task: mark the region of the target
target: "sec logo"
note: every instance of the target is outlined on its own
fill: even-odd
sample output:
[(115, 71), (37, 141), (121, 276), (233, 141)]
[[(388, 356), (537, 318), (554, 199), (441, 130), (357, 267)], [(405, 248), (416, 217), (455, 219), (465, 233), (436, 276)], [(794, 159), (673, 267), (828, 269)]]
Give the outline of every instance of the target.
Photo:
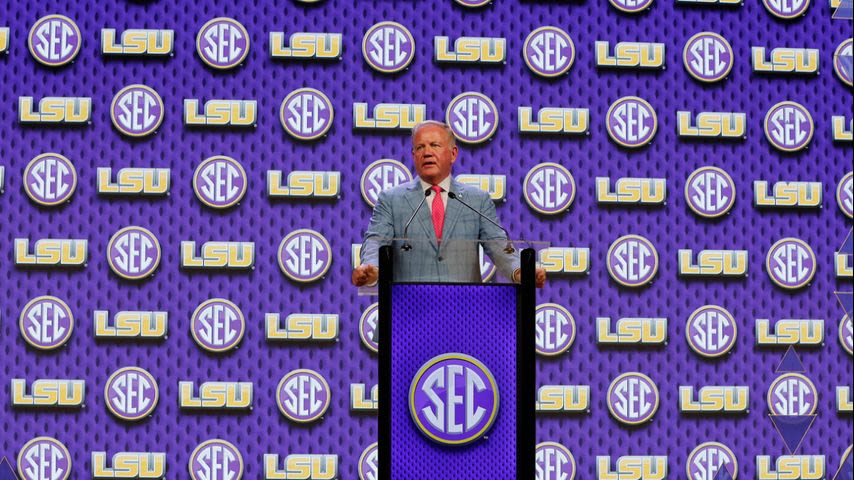
[(42, 17), (30, 29), (28, 37), (28, 48), (34, 59), (45, 66), (58, 67), (69, 63), (76, 57), (82, 47), (82, 40), (80, 30), (74, 21), (62, 15), (53, 14)]
[(150, 87), (139, 84), (134, 84), (121, 89), (114, 97), (110, 108), (110, 112), (113, 125), (122, 134), (132, 137), (143, 137), (154, 133), (162, 123), (165, 115), (165, 106), (159, 94)]
[(363, 313), (360, 318), (359, 325), (359, 333), (362, 344), (374, 353), (378, 353), (378, 338), (377, 334), (378, 318), (378, 303), (372, 303)]
[(284, 416), (292, 421), (300, 423), (308, 423), (318, 420), (325, 414), (331, 403), (331, 390), (325, 378), (315, 371), (307, 369), (297, 369), (283, 376), (278, 385), (276, 398), (279, 409)]
[(110, 376), (105, 385), (104, 396), (107, 407), (112, 414), (121, 419), (131, 421), (138, 421), (151, 415), (157, 405), (159, 397), (159, 391), (157, 383), (153, 376), (146, 370), (136, 367), (125, 367), (116, 371)]
[(21, 448), (17, 458), (18, 473), (23, 480), (66, 480), (70, 477), (72, 461), (69, 451), (61, 442), (54, 438), (45, 436), (32, 439)]
[(191, 480), (241, 480), (244, 472), (244, 464), (242, 456), (237, 447), (229, 442), (218, 439), (210, 439), (197, 446), (190, 456), (188, 468)]
[(493, 0), (455, 0), (456, 3), (462, 6), (466, 7), (475, 8), (484, 6), (490, 3)]
[(136, 226), (130, 226), (122, 229), (112, 236), (107, 248), (107, 259), (111, 269), (117, 275), (123, 278), (133, 280), (141, 279), (152, 275), (159, 265), (161, 258), (161, 251), (159, 243), (153, 233), (144, 228)]
[(650, 283), (657, 272), (659, 265), (659, 259), (656, 249), (648, 239), (637, 235), (627, 235), (619, 238), (611, 244), (607, 256), (607, 266), (610, 276), (621, 285), (629, 287), (639, 287)]
[(418, 430), (430, 439), (440, 444), (454, 446), (466, 445), (479, 439), (491, 428), (497, 416), (499, 407), (499, 391), (493, 375), (486, 365), (473, 357), (459, 353), (447, 353), (432, 358), (422, 365), (411, 382), (408, 397), (410, 415)]
[(536, 480), (574, 480), (576, 471), (576, 463), (571, 451), (559, 443), (553, 442), (543, 442), (536, 445), (535, 458)]
[(714, 480), (718, 478), (722, 478), (720, 472), (726, 471), (729, 476), (723, 478), (737, 479), (738, 473), (738, 464), (735, 455), (729, 447), (717, 442), (706, 442), (696, 447), (689, 455), (686, 463), (686, 467), (689, 480)]
[(806, 148), (812, 139), (814, 132), (814, 124), (810, 112), (804, 107), (796, 102), (784, 101), (773, 106), (767, 113), (764, 120), (764, 131), (769, 142), (777, 149), (787, 152), (795, 152)]
[(812, 279), (815, 274), (817, 266), (817, 260), (815, 254), (809, 245), (802, 240), (789, 237), (777, 241), (769, 250), (766, 261), (766, 270), (773, 283), (785, 289), (796, 289), (806, 286)]
[(852, 67), (850, 63), (846, 66), (843, 62), (843, 57), (847, 57), (850, 58), (854, 53), (852, 49), (854, 46), (854, 39), (848, 38), (839, 44), (834, 53), (834, 59), (833, 66), (837, 76), (842, 82), (850, 87), (854, 85)]
[(299, 229), (285, 236), (280, 244), (278, 251), (278, 262), (283, 273), (293, 281), (305, 283), (314, 281), (323, 277), (331, 266), (332, 258), (331, 248), (327, 240), (318, 232), (308, 229)]
[(65, 344), (70, 338), (74, 328), (74, 318), (69, 306), (59, 298), (52, 296), (39, 296), (29, 301), (22, 310), (19, 319), (19, 325), (22, 336), (27, 343), (38, 350), (53, 350)]
[(852, 180), (854, 180), (854, 173), (848, 172), (841, 180), (837, 186), (836, 193), (837, 202), (840, 209), (848, 218), (854, 217), (854, 184), (852, 184)]
[(219, 17), (206, 22), (199, 31), (196, 40), (196, 47), (198, 55), (205, 64), (214, 69), (224, 70), (233, 68), (241, 64), (248, 55), (250, 44), (249, 34), (243, 25), (234, 19), (225, 17)]
[(29, 162), (24, 171), (24, 190), (28, 197), (37, 204), (45, 206), (54, 206), (68, 201), (76, 190), (77, 182), (77, 172), (70, 160), (60, 154), (52, 153), (45, 153), (35, 157)]
[(362, 52), (365, 60), (371, 68), (382, 73), (396, 73), (408, 67), (414, 59), (415, 53), (415, 39), (407, 28), (397, 22), (385, 21), (374, 25), (365, 33), (362, 43)]
[(378, 480), (378, 443), (375, 442), (367, 447), (362, 453), (359, 459), (358, 466), (358, 470), (359, 480)]
[(606, 115), (606, 128), (611, 139), (619, 145), (628, 148), (639, 148), (651, 142), (657, 131), (657, 116), (651, 105), (643, 99), (631, 96), (627, 96), (619, 99), (612, 104)]
[(720, 168), (707, 166), (696, 169), (686, 180), (685, 189), (685, 196), (688, 207), (697, 215), (707, 218), (716, 218), (724, 215), (731, 210), (735, 202), (735, 186), (731, 176)]
[(280, 108), (280, 120), (286, 132), (293, 137), (299, 140), (312, 140), (320, 138), (328, 132), (331, 127), (334, 116), (334, 109), (328, 97), (320, 91), (310, 88), (303, 88), (292, 91), (283, 101)]
[(496, 106), (491, 99), (480, 93), (474, 92), (465, 92), (455, 97), (448, 106), (446, 112), (446, 122), (451, 128), (452, 133), (459, 141), (470, 144), (477, 144), (485, 142), (496, 132), (498, 125), (498, 114)]
[(659, 406), (659, 392), (654, 382), (646, 375), (636, 372), (630, 372), (618, 376), (610, 385), (607, 395), (607, 403), (610, 413), (618, 422), (630, 425), (637, 425), (651, 420)]
[(537, 305), (535, 316), (536, 352), (544, 356), (555, 356), (566, 352), (573, 343), (576, 335), (576, 326), (574, 318), (565, 308), (560, 305), (552, 303)]
[(494, 276), (497, 271), (497, 267), (485, 253), (482, 245), (478, 245), (479, 257), (479, 261), (481, 276), (482, 283), (486, 283), (490, 281)]
[(360, 186), (363, 200), (372, 208), (375, 206), (381, 192), (412, 180), (412, 175), (409, 169), (399, 161), (390, 159), (381, 159), (372, 163), (365, 168), (360, 180)]
[(566, 168), (556, 163), (546, 162), (535, 166), (527, 174), (523, 182), (525, 200), (532, 209), (542, 214), (551, 215), (560, 213), (568, 209), (574, 199), (576, 191), (576, 186), (573, 176)]
[(609, 0), (612, 6), (625, 13), (638, 13), (644, 11), (652, 6), (653, 0)]
[(197, 307), (191, 316), (191, 331), (193, 338), (200, 347), (210, 352), (224, 352), (235, 348), (243, 338), (245, 331), (245, 319), (240, 309), (233, 303), (223, 298), (214, 298), (204, 302)]
[(207, 206), (218, 209), (226, 209), (238, 204), (245, 194), (248, 187), (248, 180), (247, 175), (241, 164), (232, 158), (221, 155), (217, 155), (204, 160), (195, 170), (193, 178), (193, 189), (198, 199)]
[(839, 341), (845, 351), (850, 355), (854, 355), (854, 325), (852, 325), (852, 320), (846, 313), (840, 321), (839, 328)]
[(767, 399), (769, 409), (772, 415), (789, 416), (802, 416), (814, 414), (817, 408), (818, 394), (816, 387), (809, 378), (797, 373), (787, 373), (774, 380), (768, 390)]
[(737, 337), (737, 324), (732, 314), (722, 307), (712, 305), (708, 305), (695, 310), (689, 317), (686, 324), (686, 336), (688, 344), (694, 352), (701, 356), (709, 358), (719, 357), (729, 352), (735, 346)]
[(733, 50), (728, 41), (720, 35), (710, 32), (702, 32), (693, 36), (686, 42), (683, 52), (683, 62), (688, 73), (697, 80), (709, 83), (723, 80), (730, 72), (734, 63), (734, 57)]
[(769, 12), (776, 17), (783, 19), (793, 19), (805, 14), (810, 2), (809, 0), (762, 0), (762, 3)]
[(531, 71), (537, 75), (548, 78), (560, 76), (568, 72), (575, 60), (576, 52), (573, 40), (565, 31), (553, 26), (544, 26), (532, 31), (526, 39), (523, 48), (523, 55), (526, 64)]

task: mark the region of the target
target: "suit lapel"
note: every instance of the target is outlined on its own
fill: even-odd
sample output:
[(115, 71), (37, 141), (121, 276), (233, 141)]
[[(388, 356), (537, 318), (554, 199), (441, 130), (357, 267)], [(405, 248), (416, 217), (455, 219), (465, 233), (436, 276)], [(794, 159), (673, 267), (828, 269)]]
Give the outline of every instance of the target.
[[(461, 204), (458, 200), (454, 200), (449, 197), (445, 213), (445, 218), (443, 228), (443, 238), (453, 238), (455, 226), (463, 211), (466, 207)], [(461, 200), (466, 201), (460, 187), (462, 185), (455, 181), (453, 179), (450, 186), (450, 191), (457, 195)]]
[[(424, 234), (435, 251), (438, 252), (438, 244), (433, 225), (429, 207), (424, 204), (413, 220), (413, 224), (417, 223), (423, 231)], [(407, 200), (413, 212), (417, 208), (419, 204), (424, 198), (424, 192), (421, 188), (420, 182), (416, 179), (413, 185), (409, 190), (406, 195)], [(410, 226), (409, 237), (413, 238)]]

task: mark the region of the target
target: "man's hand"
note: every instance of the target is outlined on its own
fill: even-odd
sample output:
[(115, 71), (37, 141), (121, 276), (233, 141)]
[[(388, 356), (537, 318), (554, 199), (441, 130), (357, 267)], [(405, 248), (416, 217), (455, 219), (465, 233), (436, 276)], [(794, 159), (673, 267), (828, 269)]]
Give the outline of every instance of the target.
[(352, 275), (352, 284), (358, 287), (375, 284), (378, 280), (378, 266), (368, 264), (364, 264), (354, 268)]
[[(546, 271), (542, 268), (535, 268), (535, 283), (537, 288), (543, 288), (546, 280)], [(514, 273), (514, 283), (521, 283), (521, 269), (517, 269)]]

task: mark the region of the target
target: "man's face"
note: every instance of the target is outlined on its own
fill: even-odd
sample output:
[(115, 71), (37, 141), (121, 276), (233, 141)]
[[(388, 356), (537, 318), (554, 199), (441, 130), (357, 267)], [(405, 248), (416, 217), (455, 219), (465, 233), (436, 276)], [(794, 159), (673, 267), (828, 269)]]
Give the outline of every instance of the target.
[(456, 161), (458, 150), (456, 146), (451, 146), (451, 141), (448, 137), (448, 133), (441, 127), (434, 125), (428, 125), (419, 129), (413, 140), (413, 160), (418, 176), (425, 181), (432, 184), (438, 184), (451, 173), (453, 163)]

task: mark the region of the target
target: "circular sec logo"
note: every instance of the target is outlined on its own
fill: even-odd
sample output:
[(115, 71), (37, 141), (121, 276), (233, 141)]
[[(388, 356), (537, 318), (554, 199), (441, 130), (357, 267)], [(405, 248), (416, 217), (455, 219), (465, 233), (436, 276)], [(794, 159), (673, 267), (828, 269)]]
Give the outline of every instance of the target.
[(152, 414), (158, 402), (159, 396), (159, 391), (157, 383), (153, 376), (146, 370), (136, 367), (125, 367), (116, 371), (110, 376), (105, 385), (104, 396), (107, 407), (112, 414), (121, 419), (131, 421), (138, 421)]
[(359, 333), (363, 345), (376, 354), (378, 351), (377, 324), (378, 320), (378, 303), (372, 303), (363, 313), (360, 318), (359, 325)]
[(136, 226), (128, 226), (115, 233), (110, 240), (107, 247), (107, 260), (113, 272), (120, 277), (131, 280), (143, 279), (153, 274), (161, 261), (161, 251), (159, 243), (153, 233), (144, 228)]
[(359, 459), (358, 466), (358, 470), (359, 480), (378, 480), (378, 443), (375, 442), (367, 447), (362, 453)]
[(707, 218), (716, 218), (724, 215), (731, 210), (735, 202), (735, 186), (732, 177), (721, 168), (706, 166), (696, 170), (687, 178), (685, 186), (685, 196), (688, 207), (697, 215)]
[(114, 97), (110, 108), (110, 112), (113, 125), (122, 134), (132, 137), (143, 137), (154, 133), (162, 123), (165, 115), (165, 106), (159, 94), (150, 87), (139, 84), (134, 84), (121, 89)]
[(734, 56), (732, 47), (726, 39), (720, 35), (710, 32), (702, 32), (693, 36), (686, 42), (683, 52), (683, 62), (688, 73), (698, 81), (710, 83), (722, 80), (730, 73), (734, 63)]
[(24, 190), (28, 197), (37, 204), (45, 206), (54, 206), (68, 201), (75, 191), (77, 184), (77, 171), (69, 159), (57, 153), (45, 153), (35, 157), (29, 162), (24, 171)]
[(459, 446), (468, 444), (477, 440), (486, 434), (493, 424), (497, 416), (499, 407), (499, 391), (491, 371), (481, 362), (473, 357), (460, 353), (448, 353), (434, 357), (421, 366), (411, 382), (408, 398), (411, 418), (420, 432), (432, 440), (443, 445)]
[(850, 355), (854, 355), (854, 325), (852, 325), (852, 320), (846, 313), (840, 321), (839, 328), (839, 341), (845, 351)]
[(764, 131), (769, 142), (777, 149), (787, 152), (795, 152), (806, 148), (812, 139), (814, 132), (814, 124), (810, 112), (804, 107), (796, 102), (784, 101), (773, 106), (767, 113), (764, 120)]
[(780, 287), (786, 289), (796, 289), (806, 286), (812, 279), (816, 273), (817, 263), (816, 257), (810, 246), (802, 240), (789, 237), (777, 241), (769, 250), (766, 261), (766, 269), (771, 280)]
[(536, 480), (574, 480), (576, 471), (576, 463), (571, 451), (559, 443), (553, 442), (542, 442), (537, 445), (535, 456)]
[(550, 78), (559, 76), (568, 72), (574, 62), (576, 54), (574, 43), (569, 35), (561, 29), (551, 26), (545, 26), (536, 29), (529, 34), (524, 43), (523, 52), (525, 63), (532, 72), (540, 76)]
[(382, 73), (396, 73), (408, 67), (414, 59), (415, 51), (415, 39), (408, 29), (399, 23), (387, 21), (374, 24), (364, 35), (362, 45), (362, 52), (365, 60), (371, 68)]
[(793, 19), (805, 14), (810, 2), (809, 0), (762, 0), (762, 3), (769, 12), (776, 17), (783, 19)]
[(300, 423), (309, 423), (317, 420), (325, 414), (331, 403), (331, 390), (325, 378), (315, 371), (307, 369), (297, 369), (285, 375), (278, 384), (276, 398), (279, 409), (284, 416), (290, 420)]
[(193, 178), (193, 188), (197, 197), (203, 204), (216, 209), (226, 209), (238, 204), (246, 193), (248, 185), (247, 175), (241, 164), (232, 158), (221, 155), (216, 155), (204, 160), (195, 170)]
[(380, 159), (367, 166), (361, 177), (360, 184), (362, 197), (367, 204), (373, 208), (376, 204), (380, 193), (401, 184), (406, 183), (412, 180), (412, 174), (406, 166), (397, 160), (389, 159)]
[(638, 13), (644, 11), (652, 6), (653, 0), (609, 0), (612, 6), (625, 13)]
[(566, 352), (573, 343), (576, 335), (576, 325), (573, 316), (562, 306), (552, 303), (537, 305), (535, 316), (536, 344), (536, 353), (545, 356), (555, 356)]
[(612, 104), (606, 115), (606, 128), (611, 139), (619, 145), (628, 148), (639, 148), (651, 142), (657, 131), (657, 117), (655, 111), (649, 103), (638, 97), (628, 96), (619, 99)]
[(531, 208), (539, 213), (547, 215), (559, 214), (569, 208), (574, 199), (576, 191), (576, 185), (573, 177), (567, 168), (555, 163), (547, 162), (535, 166), (529, 171), (524, 180), (523, 185), (525, 200)]
[(842, 60), (843, 57), (851, 57), (854, 53), (854, 39), (849, 38), (840, 43), (834, 53), (834, 57), (833, 67), (838, 77), (842, 82), (850, 87), (854, 85), (854, 80), (852, 80), (852, 76), (854, 76), (854, 68), (852, 68), (851, 64), (845, 65)]
[(244, 472), (244, 464), (242, 456), (237, 447), (229, 442), (218, 439), (212, 439), (199, 444), (191, 454), (188, 466), (191, 480), (241, 480)]
[(769, 409), (772, 415), (787, 416), (802, 416), (814, 414), (817, 408), (818, 396), (817, 389), (810, 379), (803, 375), (796, 373), (787, 373), (775, 379), (769, 388), (767, 398)]
[(293, 137), (299, 140), (315, 140), (326, 134), (331, 127), (334, 116), (334, 109), (328, 97), (318, 90), (310, 88), (300, 88), (287, 95), (280, 106), (280, 120), (286, 132)]
[(490, 281), (494, 276), (497, 271), (497, 267), (485, 253), (482, 245), (478, 245), (479, 257), (479, 261), (481, 276), (482, 283), (486, 283)]
[(485, 142), (496, 132), (498, 125), (498, 114), (496, 106), (491, 99), (480, 93), (474, 92), (465, 92), (455, 97), (447, 107), (446, 116), (446, 121), (455, 137), (461, 142), (471, 144), (477, 144)]
[(688, 344), (693, 351), (701, 356), (709, 358), (719, 357), (731, 351), (735, 345), (737, 337), (737, 325), (731, 313), (722, 307), (712, 305), (708, 305), (695, 310), (689, 317), (686, 324), (686, 336)]
[(848, 172), (841, 180), (838, 185), (836, 192), (837, 202), (840, 209), (848, 218), (854, 217), (854, 185), (852, 181), (854, 178), (854, 173)]
[(39, 296), (29, 301), (22, 310), (19, 320), (20, 331), (25, 341), (34, 348), (41, 350), (52, 350), (60, 347), (66, 343), (70, 338), (74, 328), (74, 318), (69, 306), (59, 298), (52, 296)]
[(637, 425), (651, 420), (659, 406), (659, 392), (654, 382), (646, 375), (636, 372), (630, 372), (621, 375), (612, 382), (608, 390), (607, 397), (608, 408), (611, 414), (618, 422), (630, 425)]
[[(696, 447), (689, 455), (686, 464), (688, 479), (693, 480), (714, 480), (718, 478), (726, 478), (736, 480), (738, 473), (738, 464), (735, 455), (729, 447), (717, 442), (706, 442)], [(729, 475), (725, 477), (719, 476), (724, 470)]]
[(243, 25), (234, 19), (225, 17), (219, 17), (211, 20), (204, 24), (197, 35), (196, 42), (197, 53), (204, 63), (212, 68), (222, 70), (234, 68), (243, 62), (248, 55), (250, 43), (249, 34)]
[(493, 0), (455, 0), (456, 3), (462, 6), (471, 8), (475, 8), (484, 6), (490, 3)]
[(65, 65), (72, 61), (77, 55), (81, 49), (82, 41), (80, 30), (74, 21), (63, 15), (54, 14), (41, 17), (31, 28), (28, 37), (28, 48), (34, 59), (45, 66), (56, 67)]
[(22, 480), (67, 480), (71, 472), (71, 456), (64, 444), (54, 438), (45, 436), (35, 438), (26, 443), (21, 449), (17, 458), (18, 473)]
[(621, 285), (629, 287), (639, 287), (650, 283), (657, 272), (659, 265), (659, 258), (653, 244), (646, 238), (636, 235), (627, 235), (617, 239), (610, 247), (607, 256), (607, 264), (608, 272), (615, 281)]
[(278, 249), (278, 263), (283, 273), (292, 280), (303, 283), (312, 282), (321, 278), (329, 270), (332, 260), (332, 252), (328, 241), (318, 232), (308, 229), (299, 229), (284, 237)]
[(245, 331), (245, 318), (240, 309), (233, 303), (223, 298), (214, 298), (204, 302), (197, 307), (191, 316), (191, 331), (193, 338), (202, 349), (216, 353), (228, 351), (236, 347), (243, 338)]

